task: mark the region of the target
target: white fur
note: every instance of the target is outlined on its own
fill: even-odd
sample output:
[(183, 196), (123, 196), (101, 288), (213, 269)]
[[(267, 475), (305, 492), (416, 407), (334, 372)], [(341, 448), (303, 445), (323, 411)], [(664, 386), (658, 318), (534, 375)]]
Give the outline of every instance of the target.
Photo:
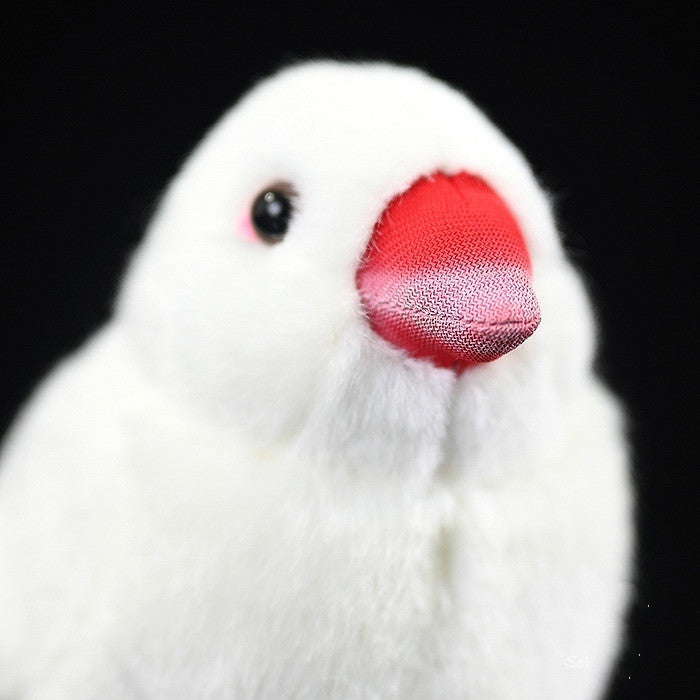
[[(592, 698), (600, 695), (618, 650), (631, 573), (631, 495), (620, 410), (591, 372), (594, 332), (586, 294), (562, 252), (547, 200), (519, 152), (463, 95), (415, 70), (386, 65), (316, 62), (293, 67), (260, 84), (212, 129), (171, 184), (125, 279), (112, 321), (51, 374), (25, 409), (5, 445), (0, 473), (0, 698)], [(479, 173), (505, 198), (526, 233), (543, 321), (531, 340), (496, 362), (468, 370), (462, 377), (406, 356), (371, 333), (360, 309), (353, 276), (374, 224), (389, 200), (419, 177), (437, 170)], [(280, 179), (293, 183), (299, 194), (296, 216), (284, 242), (272, 248), (247, 241), (236, 228), (259, 190)]]

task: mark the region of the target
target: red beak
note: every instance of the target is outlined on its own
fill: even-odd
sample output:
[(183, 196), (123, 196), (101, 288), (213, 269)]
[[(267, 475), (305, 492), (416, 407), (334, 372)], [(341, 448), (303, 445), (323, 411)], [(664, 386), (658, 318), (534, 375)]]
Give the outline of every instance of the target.
[(436, 365), (461, 371), (468, 366), (494, 360), (517, 347), (534, 332), (540, 321), (539, 306), (531, 285), (531, 266), (526, 244), (516, 221), (499, 195), (482, 178), (462, 172), (451, 177), (441, 173), (419, 179), (404, 193), (392, 200), (377, 223), (357, 275), (357, 283), (364, 309), (375, 332), (413, 357), (430, 359)]

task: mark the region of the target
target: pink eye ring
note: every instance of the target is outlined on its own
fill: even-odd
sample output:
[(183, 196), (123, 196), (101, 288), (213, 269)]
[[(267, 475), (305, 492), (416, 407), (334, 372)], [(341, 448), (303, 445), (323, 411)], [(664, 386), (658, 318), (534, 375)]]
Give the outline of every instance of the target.
[(287, 233), (294, 213), (294, 190), (289, 184), (282, 182), (277, 182), (264, 189), (255, 197), (249, 211), (244, 218), (241, 224), (241, 229), (244, 237), (248, 240), (262, 241), (268, 244), (275, 244), (281, 242)]

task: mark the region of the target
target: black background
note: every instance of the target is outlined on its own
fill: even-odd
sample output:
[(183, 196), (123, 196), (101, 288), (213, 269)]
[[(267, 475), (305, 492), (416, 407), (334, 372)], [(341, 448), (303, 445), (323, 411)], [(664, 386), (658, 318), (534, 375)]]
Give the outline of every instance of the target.
[(666, 3), (634, 10), (593, 11), (570, 4), (565, 12), (540, 4), (525, 12), (470, 6), (425, 8), (422, 16), (408, 16), (406, 7), (358, 6), (340, 3), (319, 8), (268, 4), (254, 10), (231, 3), (227, 9), (85, 6), (60, 8), (30, 4), (6, 8), (3, 20), (3, 218), (0, 236), (0, 326), (6, 333), (1, 350), (0, 428), (5, 429), (27, 392), (58, 357), (75, 346), (108, 315), (113, 292), (128, 254), (141, 236), (156, 197), (204, 130), (256, 79), (288, 61), (309, 57), (372, 58), (415, 64), (464, 89), (525, 152), (542, 181), (556, 196), (559, 221), (573, 258), (585, 274), (598, 305), (602, 329), (600, 371), (629, 407), (638, 488), (639, 552), (636, 602), (630, 616), (628, 643), (612, 685), (609, 698), (692, 697), (698, 669), (695, 592), (698, 580), (695, 514), (698, 460), (695, 448), (697, 351), (695, 273), (697, 256), (695, 75), (692, 66), (697, 30), (687, 13)]

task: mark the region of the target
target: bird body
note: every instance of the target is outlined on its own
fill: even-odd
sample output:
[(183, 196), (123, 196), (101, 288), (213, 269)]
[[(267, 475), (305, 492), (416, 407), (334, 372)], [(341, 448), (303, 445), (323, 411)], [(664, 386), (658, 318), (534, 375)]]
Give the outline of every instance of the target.
[[(209, 133), (175, 178), (125, 276), (112, 320), (48, 377), (22, 412), (4, 447), (0, 469), (0, 698), (323, 698), (591, 698), (601, 695), (621, 641), (631, 566), (631, 495), (620, 407), (592, 373), (593, 323), (585, 290), (561, 249), (547, 200), (520, 154), (465, 97), (417, 71), (385, 65), (315, 62), (287, 69), (256, 88)], [(430, 341), (446, 327), (436, 310), (409, 310), (402, 295), (436, 289), (429, 276), (392, 287), (392, 307), (407, 324), (397, 336), (383, 323), (387, 238), (419, 188), (458, 181), (464, 171), (489, 185), (518, 224), (526, 256), (515, 279), (528, 303), (507, 307), (530, 314), (506, 340), (500, 331), (514, 320), (482, 322), (468, 348), (448, 343), (432, 357)], [(251, 203), (260, 192), (288, 193), (296, 204), (283, 240), (255, 240), (261, 220)], [(434, 261), (431, 235), (408, 255)], [(480, 358), (493, 339), (507, 343), (500, 357)], [(460, 197), (469, 197), (475, 181), (465, 178)]]

